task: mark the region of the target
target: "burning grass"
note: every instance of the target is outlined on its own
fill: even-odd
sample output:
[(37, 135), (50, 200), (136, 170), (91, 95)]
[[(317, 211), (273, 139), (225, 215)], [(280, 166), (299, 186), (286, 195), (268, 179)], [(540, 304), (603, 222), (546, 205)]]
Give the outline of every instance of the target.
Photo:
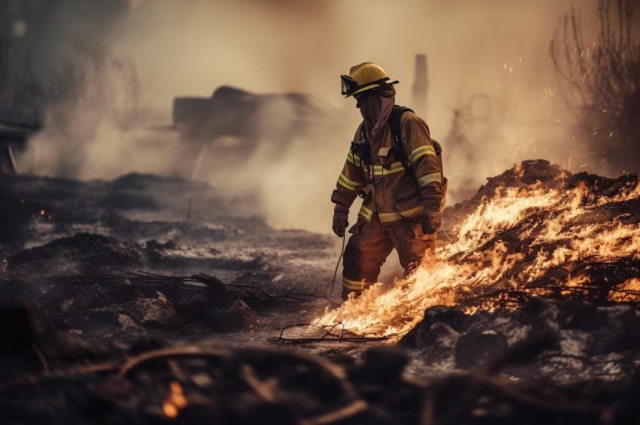
[(409, 279), (398, 281), (390, 289), (378, 283), (359, 298), (347, 301), (340, 308), (329, 311), (315, 323), (321, 326), (333, 326), (337, 323), (350, 332), (367, 337), (390, 336), (393, 341), (399, 339), (421, 321), (425, 309), (437, 305), (460, 305), (469, 315), (481, 310), (492, 311), (500, 307), (514, 309), (533, 296), (561, 299), (576, 298), (605, 303), (636, 301), (640, 298), (637, 278), (640, 274), (640, 259), (637, 254), (640, 246), (640, 217), (636, 212), (640, 203), (640, 187), (637, 176), (624, 176), (614, 180), (586, 174), (572, 175), (545, 161), (526, 161), (492, 180), (468, 203), (454, 206), (445, 216), (451, 221), (445, 228), (445, 237), (434, 258), (427, 258), (422, 265)]

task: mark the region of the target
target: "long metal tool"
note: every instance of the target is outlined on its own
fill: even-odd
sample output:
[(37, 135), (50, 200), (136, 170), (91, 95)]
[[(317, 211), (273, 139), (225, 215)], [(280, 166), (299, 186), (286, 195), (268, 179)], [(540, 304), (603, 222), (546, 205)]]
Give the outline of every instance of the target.
[(337, 272), (344, 253), (345, 248), (346, 234), (346, 232), (343, 236), (342, 241), (342, 246), (340, 256), (337, 262), (334, 273), (331, 289), (328, 295), (329, 299), (333, 293), (335, 285), (336, 278), (337, 276)]

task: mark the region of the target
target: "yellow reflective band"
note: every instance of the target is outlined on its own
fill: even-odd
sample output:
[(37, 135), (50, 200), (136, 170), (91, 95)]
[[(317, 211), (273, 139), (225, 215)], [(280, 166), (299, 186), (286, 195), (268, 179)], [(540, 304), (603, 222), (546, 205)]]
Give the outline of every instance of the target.
[(379, 216), (382, 223), (390, 223), (394, 222), (399, 221), (403, 218), (414, 218), (422, 213), (423, 208), (422, 204), (418, 206), (404, 211), (388, 213), (379, 213)]
[(379, 165), (374, 166), (374, 172), (376, 176), (381, 176), (395, 173), (405, 171), (404, 167), (401, 162), (393, 162), (388, 170)]
[(383, 174), (391, 174), (399, 172), (405, 171), (405, 169), (401, 162), (394, 162), (391, 166), (389, 170), (385, 170), (384, 169)]
[(349, 290), (362, 291), (364, 288), (365, 282), (364, 284), (364, 279), (360, 281), (354, 281), (347, 279), (344, 276), (342, 279), (343, 286)]
[(441, 181), (441, 175), (440, 171), (435, 173), (428, 174), (424, 176), (423, 176), (418, 179), (419, 186), (422, 187), (434, 182), (438, 182)]
[(409, 218), (413, 218), (422, 213), (423, 207), (424, 206), (420, 205), (416, 207), (408, 210), (402, 211), (399, 213), (402, 217)]
[(424, 145), (419, 147), (413, 151), (409, 157), (410, 161), (414, 163), (421, 157), (427, 155), (431, 155), (436, 156), (436, 153), (434, 147), (428, 145)]
[(372, 217), (373, 211), (367, 208), (363, 205), (360, 210), (359, 212), (359, 216), (360, 216), (366, 220), (368, 222), (370, 222)]
[(341, 174), (338, 180), (338, 184), (339, 184), (347, 189), (351, 191), (356, 191), (359, 186), (360, 188), (361, 184), (353, 181), (349, 179), (343, 174)]
[[(347, 161), (353, 164), (354, 165), (360, 166), (362, 163), (362, 162), (361, 158), (357, 155), (355, 155), (351, 152), (350, 151), (347, 157)], [(357, 165), (356, 163), (357, 160)]]
[(384, 223), (389, 223), (401, 220), (402, 216), (398, 213), (396, 212), (392, 212), (394, 213), (378, 213), (381, 222)]

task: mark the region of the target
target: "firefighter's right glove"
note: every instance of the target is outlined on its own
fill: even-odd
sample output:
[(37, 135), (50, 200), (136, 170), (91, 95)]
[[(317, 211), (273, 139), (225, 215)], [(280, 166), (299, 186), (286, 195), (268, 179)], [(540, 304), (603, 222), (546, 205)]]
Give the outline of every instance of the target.
[(345, 231), (349, 224), (348, 221), (348, 209), (344, 208), (340, 206), (336, 206), (333, 218), (333, 230), (335, 234), (339, 237), (344, 237)]
[(441, 213), (439, 208), (425, 202), (422, 217), (422, 229), (424, 234), (432, 234), (436, 233), (441, 226)]

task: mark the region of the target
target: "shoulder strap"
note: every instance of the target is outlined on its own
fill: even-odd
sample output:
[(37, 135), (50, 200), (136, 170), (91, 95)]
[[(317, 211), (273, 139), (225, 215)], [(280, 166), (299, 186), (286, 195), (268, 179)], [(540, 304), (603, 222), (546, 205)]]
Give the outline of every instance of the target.
[[(407, 173), (416, 179), (410, 169), (411, 165), (410, 163), (402, 142), (401, 123), (402, 114), (407, 111), (414, 113), (414, 111), (410, 108), (398, 105), (394, 105), (390, 118), (391, 131), (394, 139), (394, 143), (396, 148), (399, 153), (400, 159), (399, 159)], [(442, 158), (441, 160), (442, 148), (440, 143), (433, 139), (431, 139), (434, 146), (434, 149), (442, 167)]]
[(401, 123), (402, 114), (406, 112), (414, 112), (411, 108), (398, 105), (394, 105), (390, 118), (390, 124), (395, 146), (399, 154), (399, 160), (402, 164), (405, 170), (409, 175), (414, 176), (410, 169), (411, 168), (410, 163), (402, 142)]

